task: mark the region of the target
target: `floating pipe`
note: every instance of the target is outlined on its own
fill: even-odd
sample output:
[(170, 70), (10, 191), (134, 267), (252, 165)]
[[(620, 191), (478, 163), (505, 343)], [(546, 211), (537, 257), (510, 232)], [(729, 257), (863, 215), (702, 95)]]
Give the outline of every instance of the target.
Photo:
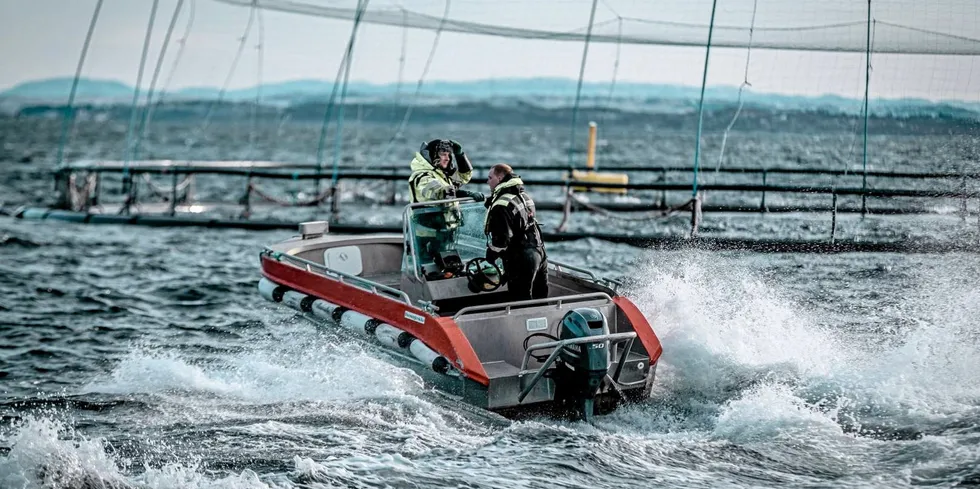
[(384, 346), (397, 351), (408, 350), (416, 360), (436, 372), (446, 374), (452, 367), (447, 359), (410, 334), (396, 327), (359, 312), (342, 307), (325, 300), (313, 297), (277, 284), (264, 277), (259, 280), (258, 287), (260, 295), (271, 302), (281, 303), (301, 312), (310, 313), (317, 318), (333, 322), (350, 331), (375, 337)]
[(417, 339), (413, 339), (409, 345), (409, 349), (413, 356), (434, 371), (440, 373), (447, 373), (450, 367), (448, 360)]

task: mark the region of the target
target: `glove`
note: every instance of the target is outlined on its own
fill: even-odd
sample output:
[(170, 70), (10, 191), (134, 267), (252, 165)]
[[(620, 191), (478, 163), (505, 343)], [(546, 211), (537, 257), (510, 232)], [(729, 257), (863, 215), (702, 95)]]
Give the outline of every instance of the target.
[(456, 196), (460, 198), (474, 198), (477, 202), (481, 202), (485, 200), (485, 195), (479, 192), (470, 191), (462, 189), (458, 189), (456, 192)]
[(462, 154), (463, 152), (462, 148), (460, 143), (459, 143), (454, 140), (449, 140), (450, 143), (452, 147), (453, 153), (456, 155)]
[(486, 251), (486, 260), (492, 263), (496, 263), (497, 259), (501, 258), (501, 253), (495, 251), (488, 247)]

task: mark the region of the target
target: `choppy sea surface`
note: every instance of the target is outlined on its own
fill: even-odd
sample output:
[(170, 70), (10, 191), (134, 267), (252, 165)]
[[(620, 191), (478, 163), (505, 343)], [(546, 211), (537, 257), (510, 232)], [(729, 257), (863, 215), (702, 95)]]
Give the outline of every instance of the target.
[[(258, 251), (293, 233), (234, 230), (141, 228), (24, 221), (0, 216), (0, 488), (652, 487), (952, 487), (980, 485), (980, 290), (976, 285), (980, 262), (976, 254), (793, 254), (643, 249), (591, 240), (550, 244), (548, 251), (557, 260), (586, 266), (627, 281), (626, 293), (650, 319), (665, 348), (651, 399), (623, 408), (590, 424), (539, 417), (517, 421), (458, 404), (391, 360), (379, 348), (359, 342), (327, 324), (316, 324), (257, 297)], [(9, 202), (38, 203), (50, 197), (50, 160), (58, 126), (30, 120), (4, 122), (5, 159), (0, 162), (0, 191)], [(475, 145), (488, 159), (513, 157), (514, 141), (535, 141), (560, 160), (563, 152), (535, 129), (489, 128)], [(811, 155), (835, 151), (812, 143), (815, 136), (747, 134), (735, 152), (768, 156), (807, 150)], [(896, 168), (937, 169), (974, 143), (954, 139), (896, 139), (890, 143), (896, 156), (913, 147), (940, 148), (919, 153), (936, 160), (919, 164), (894, 158)], [(973, 237), (977, 222), (933, 214), (905, 227), (914, 231)], [(610, 148), (640, 156), (670, 154), (661, 138), (633, 135), (610, 141)], [(77, 138), (71, 157), (117, 157), (118, 140), (97, 137)], [(746, 231), (794, 232), (797, 219), (738, 220)], [(176, 143), (156, 142), (154, 158), (188, 147), (184, 140), (171, 133)], [(265, 157), (288, 158), (293, 150), (284, 138)], [(854, 228), (883, 226), (871, 217), (853, 221)], [(365, 219), (382, 212), (369, 206), (358, 210)]]

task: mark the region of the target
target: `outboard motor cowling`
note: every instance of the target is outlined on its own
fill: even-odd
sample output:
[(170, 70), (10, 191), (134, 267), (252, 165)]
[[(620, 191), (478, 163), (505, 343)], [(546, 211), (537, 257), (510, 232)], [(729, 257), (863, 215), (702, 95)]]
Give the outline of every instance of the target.
[[(556, 396), (566, 401), (574, 402), (581, 410), (581, 414), (586, 420), (590, 420), (593, 414), (594, 400), (610, 367), (609, 340), (569, 345), (564, 346), (559, 354), (554, 377), (556, 385)], [(599, 310), (592, 308), (578, 308), (569, 312), (563, 317), (559, 327), (558, 340), (565, 340), (608, 335), (609, 330), (606, 318)]]

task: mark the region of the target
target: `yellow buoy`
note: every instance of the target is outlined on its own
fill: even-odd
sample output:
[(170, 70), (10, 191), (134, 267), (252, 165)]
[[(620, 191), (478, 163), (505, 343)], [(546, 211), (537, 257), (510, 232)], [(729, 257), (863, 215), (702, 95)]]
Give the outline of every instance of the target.
[[(587, 171), (573, 171), (570, 176), (572, 180), (579, 182), (601, 184), (628, 184), (628, 175), (621, 173), (600, 173), (595, 171), (595, 152), (597, 132), (597, 124), (594, 122), (589, 122), (589, 137), (587, 151), (587, 158), (586, 163)], [(573, 187), (574, 192), (580, 192), (591, 191), (605, 193), (627, 194), (627, 188), (597, 188)]]

